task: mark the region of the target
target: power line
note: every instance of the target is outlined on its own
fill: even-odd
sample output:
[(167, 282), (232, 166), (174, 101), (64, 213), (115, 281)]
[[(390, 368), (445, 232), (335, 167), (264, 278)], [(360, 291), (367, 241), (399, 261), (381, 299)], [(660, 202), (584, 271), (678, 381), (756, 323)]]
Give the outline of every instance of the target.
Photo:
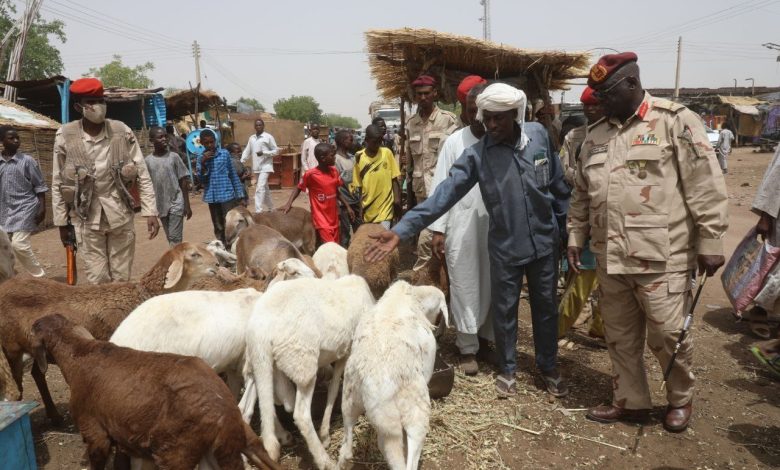
[(86, 6), (72, 0), (48, 0), (51, 2), (60, 6), (74, 10), (79, 13), (96, 19), (102, 22), (107, 21), (123, 28), (129, 28), (146, 35), (152, 35), (162, 39), (162, 40), (183, 45), (187, 44), (177, 38), (171, 37), (154, 30), (141, 26), (130, 24), (125, 20), (113, 17), (105, 13)]

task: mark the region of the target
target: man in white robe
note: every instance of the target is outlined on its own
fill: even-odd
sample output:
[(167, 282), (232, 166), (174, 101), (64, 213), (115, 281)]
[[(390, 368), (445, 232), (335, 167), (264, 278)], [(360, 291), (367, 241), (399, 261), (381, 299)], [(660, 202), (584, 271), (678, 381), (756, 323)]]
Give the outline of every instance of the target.
[[(477, 354), (488, 361), (488, 350), (487, 341), (493, 341), (492, 321), (489, 316), (490, 298), (490, 264), (488, 252), (488, 239), (489, 217), (477, 185), (448, 212), (428, 228), (433, 232), (432, 248), (435, 256), (445, 256), (449, 275), (451, 304), (450, 308), (457, 331), (456, 344), (460, 353), (460, 366), (465, 375), (474, 375), (478, 373)], [(439, 155), (432, 183), (431, 194), (448, 175), (449, 169), (467, 148), (478, 142), (485, 133), (482, 123), (476, 120), (477, 109), (476, 96), (485, 88), (484, 81), (479, 77), (467, 77), (458, 89), (459, 95), (464, 92), (462, 103), (464, 111), (460, 117), (467, 126), (456, 131), (447, 138)]]

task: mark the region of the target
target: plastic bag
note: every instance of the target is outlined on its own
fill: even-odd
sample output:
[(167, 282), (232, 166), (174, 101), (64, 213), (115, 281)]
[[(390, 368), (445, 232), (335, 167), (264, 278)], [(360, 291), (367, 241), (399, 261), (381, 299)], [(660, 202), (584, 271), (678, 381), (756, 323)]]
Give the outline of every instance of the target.
[(722, 276), (722, 283), (725, 291), (736, 312), (736, 317), (741, 318), (743, 312), (752, 302), (761, 289), (768, 274), (774, 267), (780, 257), (780, 248), (758, 240), (756, 230), (752, 228), (738, 246), (724, 269)]

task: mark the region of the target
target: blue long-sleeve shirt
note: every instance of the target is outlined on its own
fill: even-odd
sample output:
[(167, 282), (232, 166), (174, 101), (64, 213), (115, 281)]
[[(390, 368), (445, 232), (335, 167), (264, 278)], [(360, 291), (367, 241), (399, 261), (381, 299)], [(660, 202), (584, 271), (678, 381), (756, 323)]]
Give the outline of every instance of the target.
[(448, 178), (442, 182), (428, 199), (407, 213), (393, 229), (402, 239), (408, 239), (443, 215), (477, 183), (490, 217), (490, 225), (488, 247), (491, 258), (506, 264), (521, 265), (552, 253), (560, 244), (560, 230), (565, 229), (566, 207), (570, 191), (564, 180), (560, 161), (550, 149), (547, 132), (540, 123), (526, 123), (522, 130), (530, 140), (524, 149), (519, 149), (520, 139), (513, 145), (495, 142), (487, 135), (465, 151), (451, 167)]
[(221, 203), (230, 201), (236, 199), (245, 199), (246, 195), (242, 184), (234, 169), (230, 155), (225, 149), (219, 149), (213, 158), (203, 163), (202, 155), (198, 157), (197, 164), (197, 171), (200, 176), (202, 181), (206, 181), (203, 197), (203, 201), (207, 203)]

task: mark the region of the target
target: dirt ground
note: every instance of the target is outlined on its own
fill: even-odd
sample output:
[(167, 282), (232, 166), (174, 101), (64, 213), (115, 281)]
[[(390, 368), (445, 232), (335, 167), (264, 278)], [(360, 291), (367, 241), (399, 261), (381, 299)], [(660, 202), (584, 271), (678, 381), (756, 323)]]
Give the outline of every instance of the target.
[[(483, 369), (476, 380), (457, 374), (454, 395), (433, 404), (434, 413), (422, 463), (422, 469), (487, 468), (564, 468), (577, 467), (665, 469), (780, 468), (780, 384), (764, 371), (747, 350), (756, 340), (746, 323), (735, 322), (718, 277), (707, 284), (697, 309), (694, 323), (696, 391), (693, 422), (687, 432), (675, 435), (663, 431), (660, 421), (665, 404), (664, 396), (658, 391), (662, 372), (649, 351), (644, 352), (655, 405), (654, 421), (644, 426), (624, 424), (603, 425), (585, 420), (583, 408), (610, 401), (611, 386), (608, 353), (581, 334), (572, 333), (573, 349), (560, 350), (561, 372), (568, 378), (571, 394), (563, 400), (549, 400), (532, 375), (533, 355), (527, 299), (522, 301), (518, 381), (520, 392), (515, 400), (496, 400), (489, 369)], [(48, 379), (54, 398), (67, 420), (61, 429), (49, 426), (41, 406), (31, 413), (38, 463), (44, 469), (79, 469), (84, 447), (67, 411), (68, 389), (56, 367), (49, 367)], [(772, 155), (738, 148), (730, 161), (731, 169), (726, 178), (730, 196), (730, 227), (725, 241), (728, 256), (756, 219), (749, 209), (752, 196)], [(65, 254), (55, 229), (37, 234), (32, 240), (50, 276), (63, 279)], [(167, 247), (163, 235), (151, 241), (142, 236), (137, 240), (134, 279), (151, 266)], [(200, 242), (213, 239), (208, 211), (204, 203), (193, 201), (194, 217), (185, 224), (185, 240)], [(356, 445), (357, 468), (384, 468), (373, 438), (363, 438)], [(307, 451), (298, 438), (298, 446), (286, 450), (282, 461), (286, 468), (312, 468)], [(25, 377), (25, 399), (40, 400), (37, 390), (29, 375)], [(442, 346), (446, 357), (452, 362), (455, 350), (451, 334)], [(340, 417), (333, 418), (334, 442), (340, 440)], [(275, 191), (274, 200), (279, 205), (287, 196), (287, 191)], [(146, 232), (142, 218), (136, 218), (138, 234)], [(331, 456), (336, 457), (338, 441), (330, 445)]]

